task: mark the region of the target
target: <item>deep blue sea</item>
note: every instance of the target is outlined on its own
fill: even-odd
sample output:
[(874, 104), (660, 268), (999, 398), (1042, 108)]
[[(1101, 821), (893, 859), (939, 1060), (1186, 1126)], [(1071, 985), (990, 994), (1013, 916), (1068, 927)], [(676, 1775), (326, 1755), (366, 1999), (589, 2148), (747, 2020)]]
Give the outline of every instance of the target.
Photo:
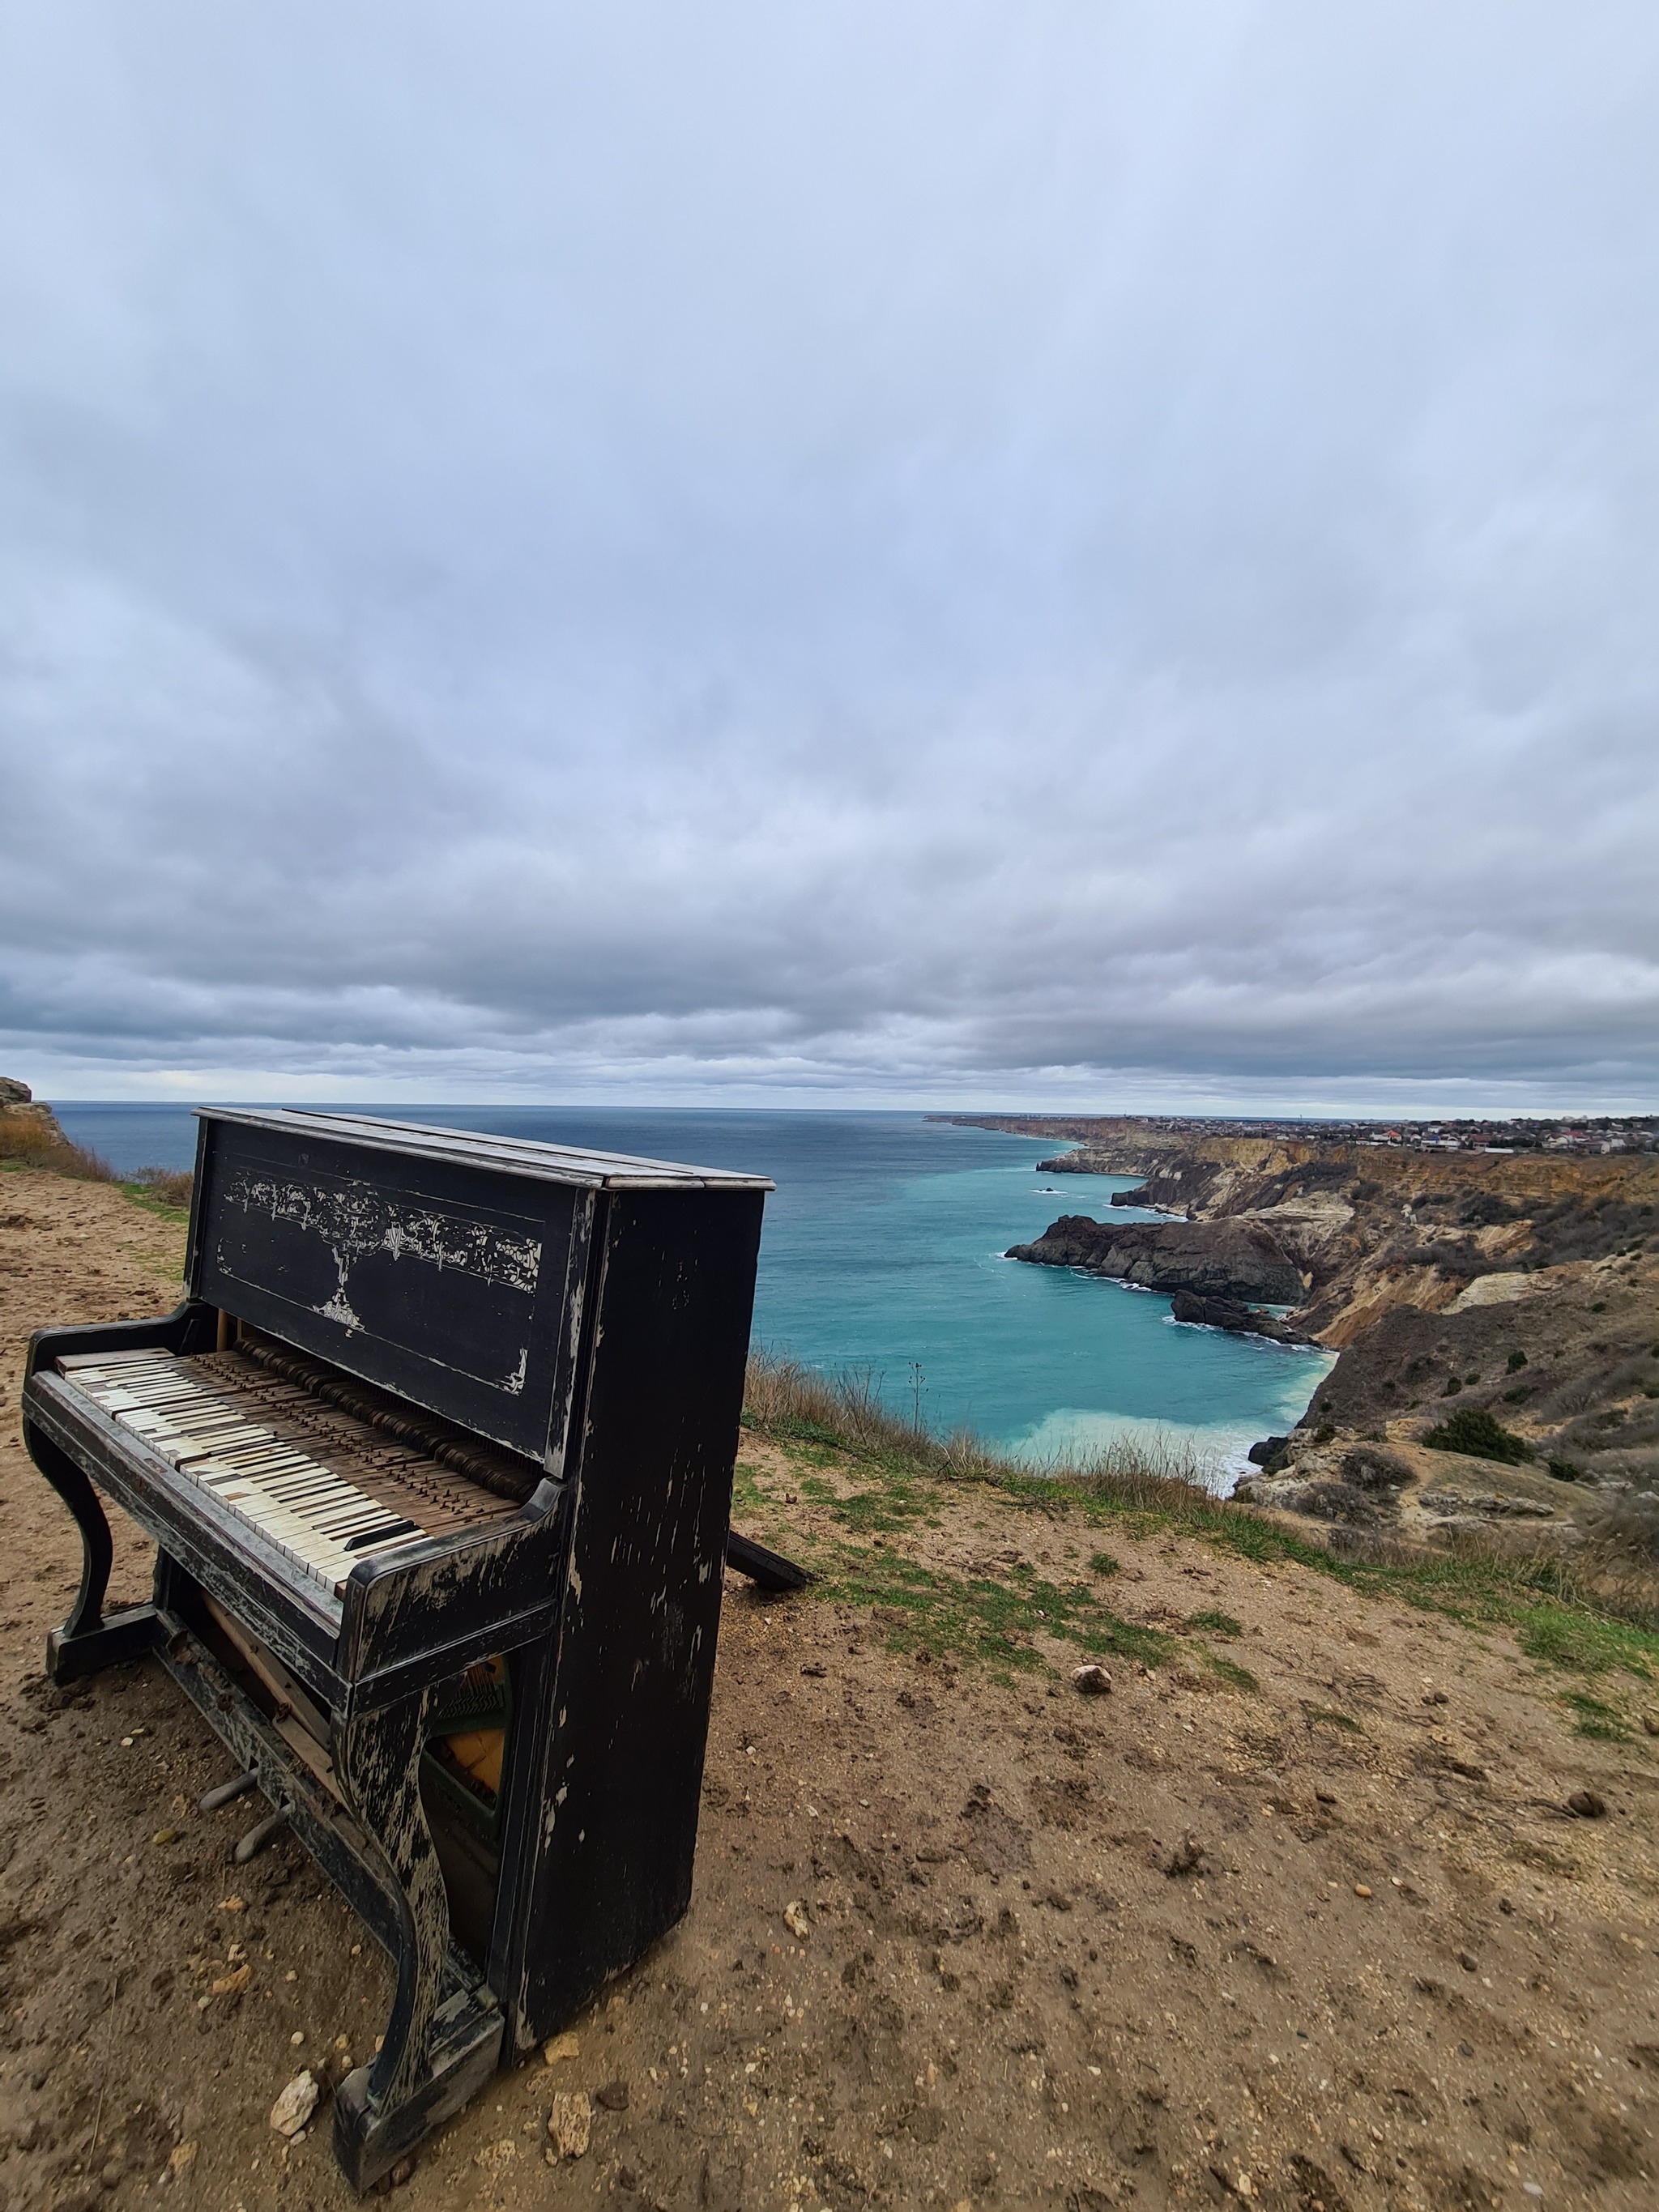
[[(1036, 1164), (1063, 1145), (928, 1121), (917, 1113), (410, 1106), (363, 1107), (394, 1118), (763, 1173), (778, 1184), (767, 1206), (754, 1326), (758, 1341), (829, 1370), (869, 1369), (889, 1405), (941, 1433), (961, 1425), (1040, 1462), (1127, 1434), (1146, 1438), (1160, 1430), (1212, 1456), (1218, 1481), (1255, 1439), (1290, 1426), (1332, 1363), (1327, 1357), (1173, 1323), (1166, 1298), (1063, 1271), (1005, 1261), (1000, 1254), (1066, 1212), (1105, 1218), (1110, 1194), (1131, 1179), (1038, 1174)], [(196, 1125), (185, 1106), (53, 1102), (65, 1131), (121, 1170), (192, 1164)]]

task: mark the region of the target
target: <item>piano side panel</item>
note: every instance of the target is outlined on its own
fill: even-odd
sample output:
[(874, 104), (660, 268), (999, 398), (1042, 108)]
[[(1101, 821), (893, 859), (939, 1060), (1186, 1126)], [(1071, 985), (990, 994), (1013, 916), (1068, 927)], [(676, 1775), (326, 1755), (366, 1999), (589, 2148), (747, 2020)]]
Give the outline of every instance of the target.
[(520, 2042), (550, 2031), (683, 1915), (690, 1900), (729, 1514), (762, 1214), (760, 1192), (621, 1193), (610, 1196), (574, 1504), (568, 1584), (556, 1649), (515, 1750), (516, 1844), (522, 1872), (518, 1926), (498, 1931), (491, 1979), (508, 1997)]
[(568, 1407), (592, 1195), (575, 1187), (491, 1174), (471, 1165), (413, 1158), (305, 1133), (292, 1133), (204, 1118), (191, 1258), (193, 1293), (305, 1351), (559, 1470)]

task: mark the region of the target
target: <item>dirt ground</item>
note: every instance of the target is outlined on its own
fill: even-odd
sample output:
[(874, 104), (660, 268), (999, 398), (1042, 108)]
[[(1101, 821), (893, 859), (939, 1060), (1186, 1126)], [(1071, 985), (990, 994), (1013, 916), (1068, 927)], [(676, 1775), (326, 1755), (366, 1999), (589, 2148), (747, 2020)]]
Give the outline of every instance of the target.
[[(1503, 1634), (1370, 1600), (1302, 1567), (1255, 1565), (1188, 1540), (1086, 1528), (980, 1490), (942, 1498), (896, 1534), (849, 1534), (834, 1455), (745, 1441), (749, 1526), (808, 1554), (835, 1540), (937, 1566), (988, 1590), (1106, 1577), (1118, 1615), (1176, 1636), (1223, 1620), (1231, 1668), (1113, 1660), (1111, 1694), (1085, 1698), (1070, 1686), (1076, 1650), (1036, 1632), (1032, 1671), (1003, 1683), (981, 1662), (910, 1649), (904, 1619), (823, 1595), (763, 1603), (734, 1583), (722, 1630), (695, 1903), (684, 1923), (574, 2025), (568, 2055), (506, 2073), (424, 2151), (398, 2197), (409, 2211), (616, 2203), (619, 2208), (1102, 2207), (1247, 2202), (1312, 2212), (1380, 2206), (1651, 2205), (1659, 2077), (1657, 1743), (1586, 1740), (1549, 1679)], [(8, 1567), (0, 1627), (0, 2207), (122, 2207), (156, 2197), (215, 2208), (343, 2208), (325, 2117), (292, 2149), (267, 2124), (271, 2100), (301, 2063), (334, 2078), (373, 2046), (389, 1983), (376, 1948), (291, 1842), (236, 1872), (228, 1857), (249, 1808), (202, 1817), (194, 1805), (230, 1763), (183, 1698), (152, 1668), (110, 1673), (61, 1697), (44, 1685), (40, 1655), (79, 1571), (71, 1525), (23, 1455), (14, 1417), (27, 1330), (42, 1322), (158, 1311), (172, 1302), (183, 1236), (114, 1190), (25, 1171), (0, 1175), (0, 1469)], [(546, 2122), (556, 2092), (592, 2100), (586, 2153), (550, 2164)], [(143, 1595), (146, 1557), (128, 1538), (114, 1595)], [(1588, 1789), (1606, 1815), (1575, 1818), (1566, 1800)]]

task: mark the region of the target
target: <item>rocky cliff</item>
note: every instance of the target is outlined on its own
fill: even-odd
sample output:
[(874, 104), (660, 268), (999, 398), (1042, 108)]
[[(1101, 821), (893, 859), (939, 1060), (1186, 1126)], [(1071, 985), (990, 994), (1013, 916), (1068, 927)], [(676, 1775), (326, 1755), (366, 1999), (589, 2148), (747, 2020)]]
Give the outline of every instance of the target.
[(48, 1105), (33, 1100), (29, 1085), (15, 1079), (0, 1077), (0, 1156), (32, 1159), (65, 1148), (68, 1140)]

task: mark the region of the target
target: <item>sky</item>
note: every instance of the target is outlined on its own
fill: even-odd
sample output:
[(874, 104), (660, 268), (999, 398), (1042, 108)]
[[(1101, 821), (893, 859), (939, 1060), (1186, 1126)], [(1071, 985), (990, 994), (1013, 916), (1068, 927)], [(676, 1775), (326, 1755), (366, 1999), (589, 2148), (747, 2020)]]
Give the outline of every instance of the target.
[(1650, 0), (1162, 0), (367, 1), (231, 9), (215, 0), (0, 0), (0, 1066), (49, 1097), (468, 1099), (1331, 1112), (1605, 1110), (1659, 1105), (1659, 15)]

